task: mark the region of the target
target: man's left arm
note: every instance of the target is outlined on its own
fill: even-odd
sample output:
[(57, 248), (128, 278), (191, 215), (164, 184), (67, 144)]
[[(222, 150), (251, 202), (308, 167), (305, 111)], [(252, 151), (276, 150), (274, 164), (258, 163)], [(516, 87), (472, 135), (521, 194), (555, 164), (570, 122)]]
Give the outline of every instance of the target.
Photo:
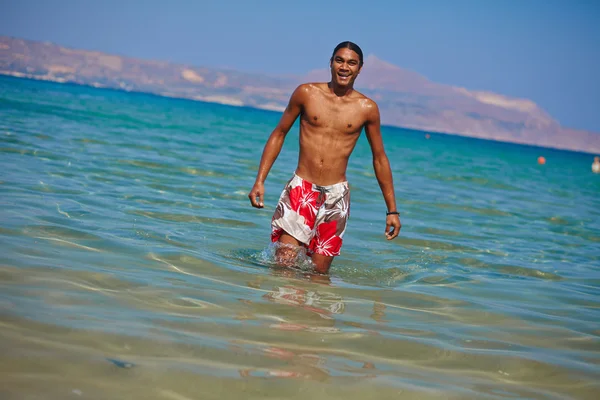
[[(373, 157), (373, 165), (375, 174), (386, 204), (388, 212), (397, 212), (394, 187), (393, 178), (389, 161), (385, 151), (381, 134), (380, 113), (377, 104), (370, 100), (367, 109), (367, 119), (365, 125), (365, 132), (371, 148)], [(386, 216), (386, 229), (385, 234), (388, 240), (394, 239), (399, 234), (401, 227), (400, 219), (398, 214), (391, 214)]]

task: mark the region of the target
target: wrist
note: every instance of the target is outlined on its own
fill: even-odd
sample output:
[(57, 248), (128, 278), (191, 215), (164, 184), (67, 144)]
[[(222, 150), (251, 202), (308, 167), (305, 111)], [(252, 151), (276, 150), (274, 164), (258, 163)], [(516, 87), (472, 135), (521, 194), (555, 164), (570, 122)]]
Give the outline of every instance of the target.
[(392, 211), (386, 211), (386, 216), (393, 215), (399, 215), (400, 213), (398, 211), (394, 210)]

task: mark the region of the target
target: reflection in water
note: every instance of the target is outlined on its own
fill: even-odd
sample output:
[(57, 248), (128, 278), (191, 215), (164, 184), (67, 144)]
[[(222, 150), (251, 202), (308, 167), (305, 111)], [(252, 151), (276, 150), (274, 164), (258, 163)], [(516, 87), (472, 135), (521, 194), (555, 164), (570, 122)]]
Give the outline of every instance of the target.
[[(330, 379), (332, 375), (325, 365), (329, 362), (335, 365), (335, 361), (328, 360), (326, 356), (307, 351), (301, 351), (284, 347), (272, 346), (259, 347), (254, 352), (260, 353), (264, 358), (278, 360), (279, 367), (273, 368), (247, 368), (238, 370), (240, 377), (247, 378), (273, 378), (296, 379), (306, 379), (320, 381), (325, 381)], [(377, 369), (372, 362), (365, 361), (352, 366), (348, 366), (340, 368), (354, 377), (369, 378), (375, 378)], [(233, 344), (230, 348), (234, 351), (240, 353), (245, 352), (244, 348), (240, 345)]]
[(280, 304), (284, 304), (298, 307), (315, 313), (325, 319), (333, 319), (332, 314), (340, 314), (344, 312), (344, 304), (341, 297), (327, 293), (305, 289), (300, 287), (295, 287), (290, 284), (285, 286), (277, 287), (263, 297), (269, 300)]
[(299, 378), (323, 381), (329, 378), (330, 374), (324, 367), (326, 361), (324, 357), (311, 353), (298, 352), (273, 346), (260, 349), (263, 356), (275, 359), (283, 362), (281, 368), (265, 369), (257, 369), (255, 368), (238, 370), (241, 377), (257, 377), (261, 378), (265, 377), (284, 378)]
[[(346, 306), (341, 296), (326, 290), (331, 283), (329, 276), (308, 272), (299, 268), (277, 267), (271, 268), (271, 276), (279, 278), (284, 278), (287, 282), (282, 285), (275, 285), (265, 294), (260, 296), (271, 303), (284, 306), (318, 316), (320, 320), (309, 319), (306, 323), (288, 322), (289, 314), (285, 310), (273, 316), (279, 322), (267, 324), (268, 328), (276, 331), (291, 332), (305, 332), (315, 334), (334, 334), (342, 331), (336, 325), (335, 316), (344, 314)], [(310, 348), (299, 349), (265, 343), (263, 347), (258, 345), (255, 351), (270, 359), (275, 359), (283, 363), (276, 368), (246, 368), (238, 370), (241, 378), (264, 378), (305, 379), (319, 381), (329, 380), (331, 373), (325, 366), (330, 363), (352, 375), (364, 378), (373, 378), (377, 376), (372, 372), (376, 369), (373, 362), (363, 361), (360, 368), (341, 364), (339, 360), (335, 361), (327, 358), (325, 349), (316, 348), (312, 352)], [(246, 284), (251, 288), (258, 289), (269, 281), (263, 276), (259, 276)], [(241, 344), (233, 344), (230, 349), (240, 353), (245, 351)], [(255, 305), (250, 300), (243, 300), (246, 305)], [(296, 318), (296, 320), (306, 320), (306, 318)]]
[[(306, 379), (324, 381), (328, 380), (331, 376), (329, 371), (324, 367), (327, 361), (326, 357), (320, 356), (316, 354), (296, 352), (278, 347), (269, 347), (261, 350), (265, 356), (285, 361), (286, 366), (279, 369), (268, 369), (264, 370), (256, 369), (243, 369), (239, 370), (239, 375), (244, 378), (252, 377), (258, 378), (271, 377), (269, 378)], [(361, 369), (353, 368), (347, 372), (354, 373), (354, 378), (360, 377), (363, 379), (374, 378), (378, 375), (375, 374), (376, 368), (374, 364), (370, 362), (363, 362)]]
[(381, 303), (375, 302), (373, 304), (373, 313), (369, 316), (373, 319), (378, 322), (388, 322), (383, 318), (385, 318), (385, 314), (384, 310), (386, 309), (386, 305)]
[[(285, 279), (287, 283), (283, 285), (274, 285), (262, 298), (277, 304), (295, 307), (317, 315), (323, 319), (334, 321), (333, 314), (343, 314), (345, 307), (342, 297), (333, 293), (323, 290), (331, 284), (330, 276), (312, 272), (312, 264), (302, 249), (295, 256), (296, 261), (293, 266), (281, 266), (277, 261), (277, 254), (278, 244), (274, 243), (262, 255), (264, 261), (268, 262), (272, 276)], [(332, 326), (325, 327), (281, 322), (276, 324), (272, 324), (271, 328), (283, 330), (304, 330), (326, 332), (333, 332), (339, 330)], [(255, 281), (248, 282), (248, 286), (256, 289), (260, 288), (264, 277), (258, 277)], [(301, 284), (310, 288), (302, 287)]]

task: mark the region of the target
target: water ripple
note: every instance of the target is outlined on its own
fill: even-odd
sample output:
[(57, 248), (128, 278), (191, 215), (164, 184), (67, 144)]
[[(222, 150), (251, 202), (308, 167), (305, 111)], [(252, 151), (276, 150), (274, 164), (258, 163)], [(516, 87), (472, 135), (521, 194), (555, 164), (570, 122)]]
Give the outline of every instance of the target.
[(394, 242), (385, 241), (385, 208), (372, 168), (372, 157), (365, 137), (359, 140), (348, 171), (352, 194), (352, 211), (341, 254), (326, 277), (312, 272), (310, 260), (302, 257), (296, 270), (277, 267), (268, 224), (281, 190), (297, 162), (298, 140), (288, 139), (266, 183), (265, 209), (251, 209), (246, 195), (253, 182), (264, 141), (279, 117), (278, 113), (0, 77), (0, 187), (2, 207), (0, 233), (0, 373), (4, 376), (2, 394), (9, 398), (93, 397), (100, 392), (105, 397), (193, 399), (200, 393), (212, 398), (361, 398), (370, 397), (432, 399), (503, 399), (508, 398), (595, 399), (600, 389), (600, 332), (599, 207), (600, 181), (589, 172), (590, 156), (544, 149), (549, 164), (537, 166), (538, 149), (434, 134), (426, 141), (420, 132), (384, 127), (382, 132), (392, 163), (403, 230)]

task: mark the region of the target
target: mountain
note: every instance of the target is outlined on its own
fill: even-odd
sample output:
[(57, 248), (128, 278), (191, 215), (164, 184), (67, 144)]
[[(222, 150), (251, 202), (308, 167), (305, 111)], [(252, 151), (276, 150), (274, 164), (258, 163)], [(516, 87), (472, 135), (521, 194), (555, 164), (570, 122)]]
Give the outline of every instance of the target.
[[(564, 128), (555, 120), (531, 100), (513, 98), (490, 92), (474, 91), (459, 87), (435, 83), (416, 73), (388, 63), (370, 54), (365, 60), (365, 64), (356, 84), (356, 88), (377, 101), (381, 110), (383, 123), (421, 130), (456, 134), (472, 137), (593, 153), (600, 153), (600, 134), (591, 132)], [(305, 78), (311, 80), (329, 79), (329, 71), (324, 69), (310, 72)]]
[[(279, 111), (284, 109), (291, 93), (298, 84), (309, 81), (327, 81), (330, 77), (328, 69), (310, 71), (304, 76), (273, 76), (159, 61), (144, 60), (92, 51), (66, 48), (52, 43), (31, 41), (0, 35), (0, 74), (59, 82), (70, 82), (85, 85), (152, 93), (167, 96)], [(496, 93), (477, 91), (433, 82), (418, 74), (386, 62), (370, 54), (356, 82), (356, 88), (376, 101), (380, 107), (383, 124), (427, 131), (455, 134), (486, 139), (595, 153), (600, 153), (600, 134), (584, 131), (564, 128), (555, 120), (531, 100), (507, 97)]]

